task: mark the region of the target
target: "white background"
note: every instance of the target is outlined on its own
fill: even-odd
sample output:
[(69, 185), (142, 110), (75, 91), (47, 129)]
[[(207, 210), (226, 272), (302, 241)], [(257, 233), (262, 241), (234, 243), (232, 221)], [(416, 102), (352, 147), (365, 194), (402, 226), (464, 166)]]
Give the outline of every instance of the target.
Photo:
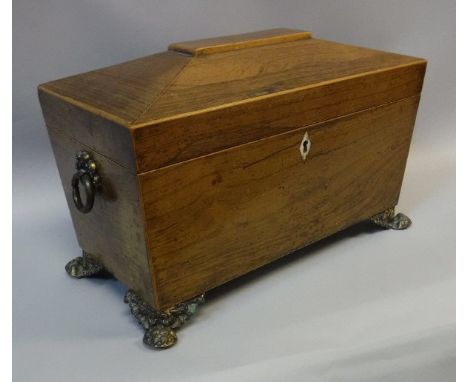
[[(14, 379), (18, 381), (149, 380), (283, 381), (287, 378), (296, 381), (454, 381), (455, 347), (455, 6), (453, 1), (164, 1), (131, 1), (14, 0), (13, 9), (13, 172), (14, 215), (13, 220), (13, 291)], [(142, 333), (122, 301), (125, 288), (113, 280), (74, 280), (67, 277), (62, 266), (79, 252), (40, 112), (35, 89), (39, 83), (164, 50), (170, 42), (265, 29), (280, 26), (309, 30), (321, 38), (427, 58), (429, 63), (413, 142), (399, 206), (415, 223), (405, 232), (376, 231), (365, 225), (351, 229), (207, 295), (207, 303), (191, 324), (179, 332), (180, 343), (170, 351), (151, 352), (141, 344)]]

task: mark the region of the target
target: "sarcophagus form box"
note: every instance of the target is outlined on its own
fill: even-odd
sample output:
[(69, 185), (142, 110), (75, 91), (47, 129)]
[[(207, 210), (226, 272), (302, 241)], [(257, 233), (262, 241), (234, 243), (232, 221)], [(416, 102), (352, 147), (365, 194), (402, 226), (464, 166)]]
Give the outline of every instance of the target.
[(85, 254), (68, 264), (67, 269), (72, 276), (84, 277), (105, 269), (132, 290), (127, 297), (133, 311), (148, 331), (144, 340), (156, 347), (170, 346), (175, 340), (174, 330), (192, 315), (202, 293), (367, 218), (388, 228), (405, 228), (410, 222), (404, 215), (394, 215), (393, 209), (398, 200), (426, 66), (426, 60), (312, 38), (309, 32), (283, 29), (173, 44), (168, 51), (121, 64), (39, 85), (39, 97), (78, 240)]

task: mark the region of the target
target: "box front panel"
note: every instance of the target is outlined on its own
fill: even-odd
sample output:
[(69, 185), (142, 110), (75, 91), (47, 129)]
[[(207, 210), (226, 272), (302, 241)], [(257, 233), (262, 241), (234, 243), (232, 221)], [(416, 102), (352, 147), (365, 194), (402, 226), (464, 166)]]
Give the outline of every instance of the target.
[(419, 95), (334, 120), (300, 129), (139, 175), (140, 184), (146, 218), (148, 247), (159, 307), (166, 307), (195, 296), (278, 258), (394, 206), (398, 200), (418, 104)]

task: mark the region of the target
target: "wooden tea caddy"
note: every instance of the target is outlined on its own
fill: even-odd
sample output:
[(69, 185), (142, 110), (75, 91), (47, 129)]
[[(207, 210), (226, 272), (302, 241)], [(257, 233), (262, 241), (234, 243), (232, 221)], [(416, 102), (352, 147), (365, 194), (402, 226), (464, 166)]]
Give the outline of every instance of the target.
[(405, 229), (411, 222), (405, 215), (393, 213), (399, 196), (426, 67), (426, 60), (312, 38), (309, 32), (287, 29), (276, 29), (260, 32), (172, 44), (168, 51), (106, 68), (39, 85), (39, 97), (72, 219), (83, 254), (66, 265), (67, 273), (77, 278), (91, 276), (106, 270), (131, 289), (126, 297), (132, 312), (145, 329), (144, 342), (156, 348), (170, 347), (176, 340), (175, 330), (193, 315), (205, 292), (296, 250), (368, 218), (384, 228)]

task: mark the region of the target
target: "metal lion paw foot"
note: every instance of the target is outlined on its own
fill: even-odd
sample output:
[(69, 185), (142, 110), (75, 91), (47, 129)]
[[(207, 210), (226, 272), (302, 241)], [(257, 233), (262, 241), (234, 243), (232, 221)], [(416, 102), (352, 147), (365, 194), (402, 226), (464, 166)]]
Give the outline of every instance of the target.
[(104, 267), (98, 262), (92, 258), (85, 252), (83, 250), (83, 255), (76, 258), (67, 263), (65, 267), (66, 272), (72, 277), (80, 279), (81, 278), (90, 277), (105, 271)]
[(395, 214), (394, 208), (390, 208), (370, 218), (373, 223), (381, 227), (389, 229), (399, 230), (403, 230), (407, 228), (411, 225), (411, 221), (409, 217), (401, 213)]
[(174, 345), (177, 341), (177, 336), (175, 332), (170, 328), (162, 326), (157, 326), (146, 330), (143, 338), (143, 342), (147, 345), (156, 349), (163, 349), (168, 348)]
[(196, 312), (199, 305), (204, 302), (204, 295), (200, 296), (188, 301), (162, 311), (157, 311), (144, 301), (134, 292), (129, 290), (125, 297), (125, 302), (129, 304), (130, 310), (133, 315), (141, 326), (146, 330), (142, 341), (147, 345), (155, 349), (164, 349), (173, 346), (177, 341), (177, 336), (175, 331), (185, 324)]

